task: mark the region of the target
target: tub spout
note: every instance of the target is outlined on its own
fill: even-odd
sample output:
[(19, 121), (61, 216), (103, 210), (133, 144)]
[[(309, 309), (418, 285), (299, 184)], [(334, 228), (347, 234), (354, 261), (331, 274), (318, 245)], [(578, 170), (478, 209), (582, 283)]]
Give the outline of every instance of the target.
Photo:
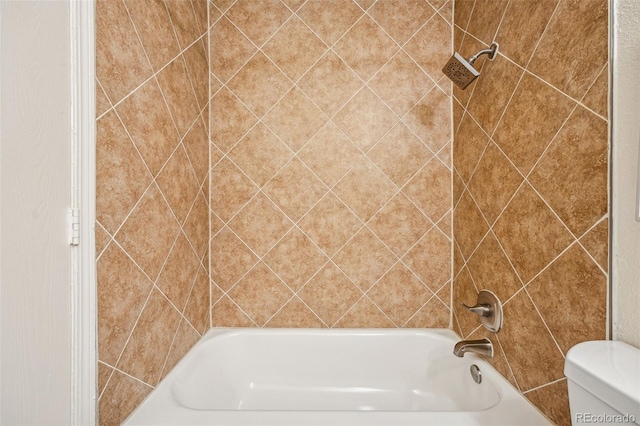
[(466, 340), (458, 342), (455, 346), (453, 351), (454, 355), (459, 357), (463, 357), (465, 353), (470, 352), (490, 357), (493, 357), (493, 347), (491, 342), (488, 338), (484, 338), (479, 340)]

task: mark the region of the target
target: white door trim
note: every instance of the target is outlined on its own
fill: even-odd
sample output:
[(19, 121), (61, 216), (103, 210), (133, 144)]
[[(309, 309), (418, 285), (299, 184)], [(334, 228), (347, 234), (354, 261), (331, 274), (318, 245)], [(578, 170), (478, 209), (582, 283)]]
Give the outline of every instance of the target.
[(71, 101), (72, 139), (72, 174), (71, 209), (77, 209), (79, 217), (79, 238), (75, 244), (71, 242), (71, 312), (72, 354), (71, 379), (72, 383), (71, 418), (73, 425), (95, 425), (97, 418), (97, 283), (95, 247), (96, 151), (95, 108), (95, 0), (70, 0), (71, 85), (72, 91)]

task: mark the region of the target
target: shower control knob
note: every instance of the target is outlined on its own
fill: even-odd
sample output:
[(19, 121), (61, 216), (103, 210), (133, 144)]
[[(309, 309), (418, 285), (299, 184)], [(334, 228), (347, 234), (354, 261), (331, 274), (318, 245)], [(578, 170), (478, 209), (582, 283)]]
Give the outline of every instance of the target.
[(481, 323), (490, 331), (496, 333), (501, 329), (503, 321), (502, 306), (500, 301), (495, 294), (487, 290), (481, 290), (478, 295), (476, 306), (469, 306), (463, 303), (462, 305), (471, 312), (472, 312), (478, 315)]
[(482, 317), (488, 317), (492, 315), (492, 310), (490, 305), (486, 304), (476, 304), (476, 305), (472, 307), (462, 303), (463, 307), (472, 312), (477, 314)]

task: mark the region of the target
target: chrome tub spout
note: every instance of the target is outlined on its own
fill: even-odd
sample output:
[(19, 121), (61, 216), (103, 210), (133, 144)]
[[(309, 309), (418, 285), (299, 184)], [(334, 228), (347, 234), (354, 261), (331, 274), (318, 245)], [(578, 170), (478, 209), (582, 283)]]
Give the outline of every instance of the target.
[(493, 357), (493, 347), (491, 342), (488, 338), (484, 338), (479, 340), (466, 340), (458, 342), (455, 346), (453, 351), (454, 355), (459, 357), (463, 357), (465, 353), (470, 352), (490, 357)]

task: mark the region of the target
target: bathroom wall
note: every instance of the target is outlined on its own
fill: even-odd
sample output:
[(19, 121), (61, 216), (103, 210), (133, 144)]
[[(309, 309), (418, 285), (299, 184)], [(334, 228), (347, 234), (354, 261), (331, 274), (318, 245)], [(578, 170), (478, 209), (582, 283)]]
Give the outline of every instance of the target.
[(450, 323), (451, 240), (451, 84), (439, 71), (451, 53), (452, 3), (445, 0), (372, 1), (368, 0), (266, 0), (210, 1), (211, 159), (211, 228), (212, 326), (290, 327), (448, 327)]
[(492, 337), (498, 353), (491, 361), (501, 373), (556, 424), (570, 425), (566, 379), (563, 375), (564, 358), (569, 348), (580, 341), (606, 338), (607, 321), (608, 225), (608, 4), (606, 0), (486, 1), (456, 0), (454, 16), (454, 49), (467, 57), (496, 40), (500, 45), (500, 53), (494, 61), (480, 60), (475, 64), (483, 69), (480, 77), (464, 91), (454, 90), (453, 114), (454, 118), (454, 282), (453, 286), (454, 328), (463, 336), (480, 337), (488, 334), (478, 328), (477, 318), (459, 307), (461, 302), (473, 304), (480, 289), (490, 289), (504, 302), (504, 329)]
[(100, 0), (96, 4), (97, 48), (97, 217), (96, 232), (98, 264), (98, 368), (100, 424), (119, 424), (141, 401), (209, 326), (208, 229), (208, 148), (207, 9), (206, 0), (139, 1), (135, 0)]

